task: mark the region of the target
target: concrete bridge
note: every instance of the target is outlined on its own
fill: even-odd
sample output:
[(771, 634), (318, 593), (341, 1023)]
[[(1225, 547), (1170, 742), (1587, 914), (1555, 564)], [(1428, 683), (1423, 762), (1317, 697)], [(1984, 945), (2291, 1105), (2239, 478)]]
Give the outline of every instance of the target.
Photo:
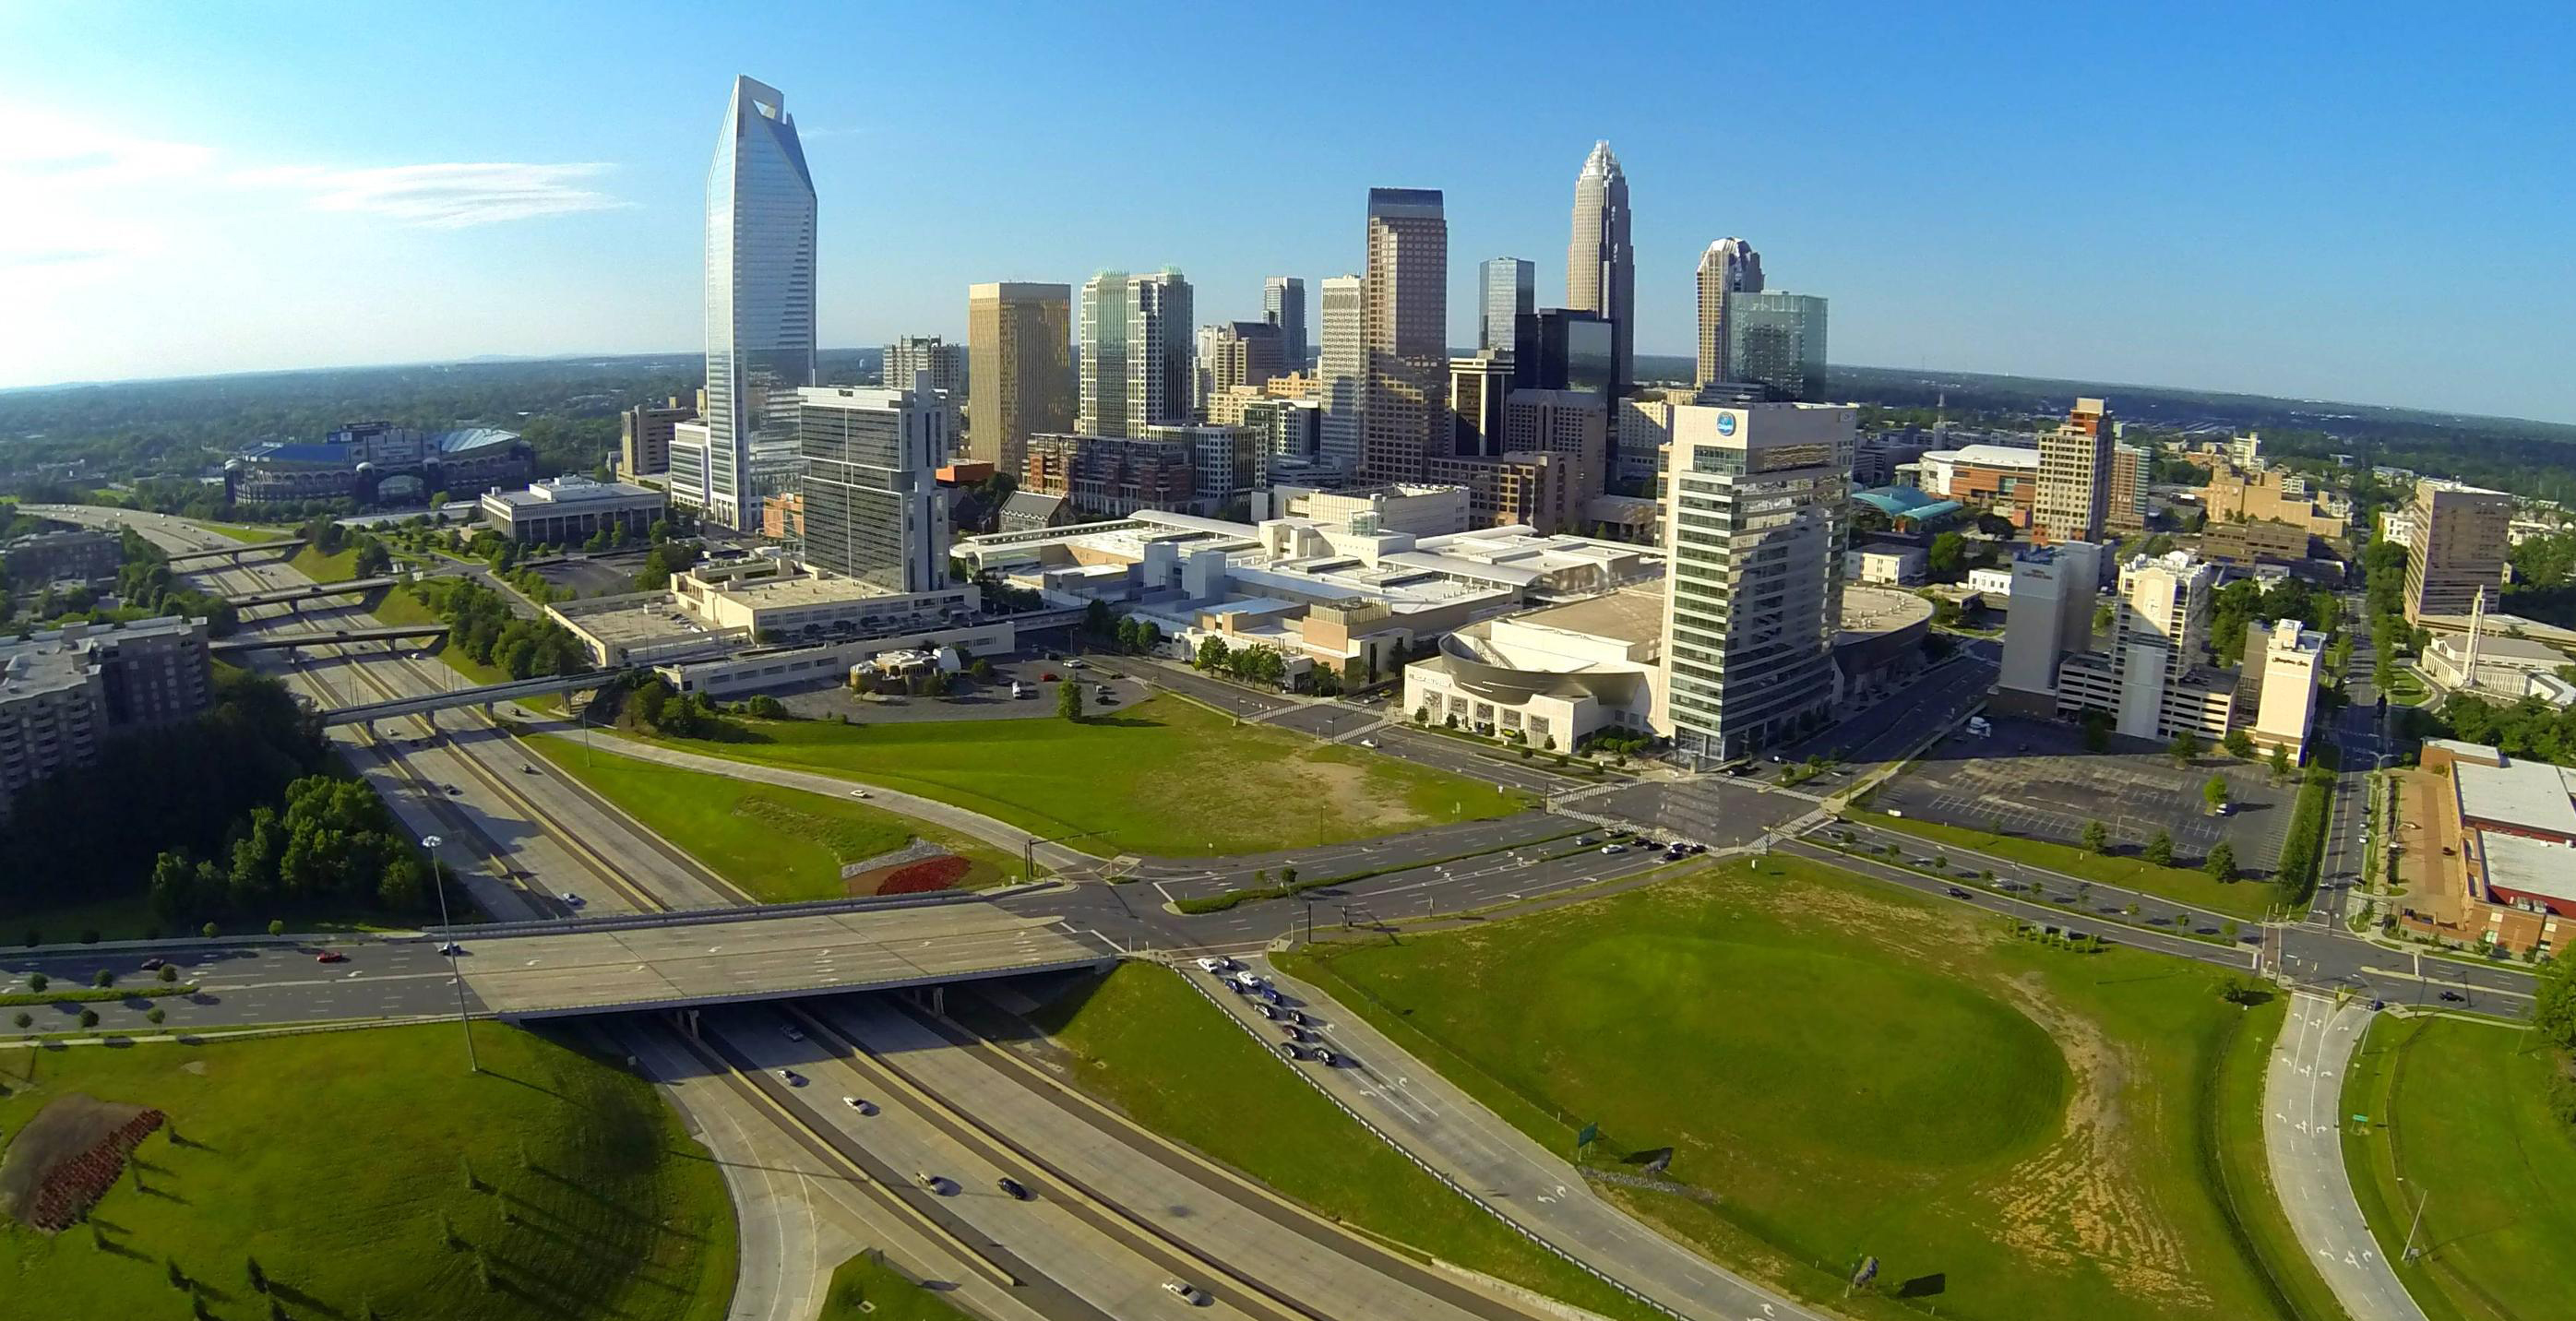
[(230, 653), (371, 641), (391, 641), (406, 638), (443, 636), (450, 630), (448, 625), (440, 623), (413, 626), (358, 628), (298, 633), (267, 633), (215, 640), (208, 649), (218, 655)]
[(601, 670), (566, 676), (547, 676), (325, 709), (322, 713), (325, 726), (360, 724), (471, 706), (489, 707), (500, 702), (604, 687), (618, 678), (622, 671)]
[(461, 927), (431, 934), (432, 940), (456, 939), (463, 949), (455, 961), (468, 991), (488, 1016), (511, 1021), (594, 1013), (670, 1010), (845, 992), (935, 986), (959, 981), (1099, 969), (1116, 957), (1095, 939), (1075, 935), (1055, 918), (1018, 915), (978, 895), (938, 895), (617, 917), (603, 920)]
[(395, 585), (405, 580), (390, 576), (381, 576), (331, 583), (320, 583), (254, 592), (226, 597), (228, 602), (238, 607), (285, 603), (343, 595), (355, 595)]
[(192, 565), (200, 562), (221, 559), (239, 559), (262, 553), (293, 555), (306, 543), (292, 536), (275, 540), (204, 549), (169, 552), (166, 556), (167, 561), (175, 567)]

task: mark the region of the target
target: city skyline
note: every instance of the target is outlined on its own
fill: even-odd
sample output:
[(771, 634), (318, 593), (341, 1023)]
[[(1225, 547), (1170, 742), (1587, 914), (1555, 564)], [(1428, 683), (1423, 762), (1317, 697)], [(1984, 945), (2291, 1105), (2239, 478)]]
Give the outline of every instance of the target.
[[(2364, 209), (2340, 201), (2391, 151), (2459, 138), (2472, 109), (2443, 101), (2458, 75), (2422, 67), (2392, 39), (2344, 49), (2340, 65), (2296, 77), (2303, 114), (2220, 134), (2187, 92), (2201, 81), (2238, 87), (2230, 60), (2185, 67), (2157, 126), (2083, 115), (2045, 126), (1874, 95), (1779, 126), (1762, 166), (1710, 166), (1694, 140), (1704, 114), (1647, 75), (1582, 108), (1513, 107), (1504, 126), (1530, 145), (1495, 161), (1463, 158), (1435, 141), (1368, 145), (1282, 183), (1263, 154), (1187, 153), (1212, 179), (1139, 179), (1113, 193), (1073, 182), (1089, 164), (1015, 150), (997, 124), (1040, 100), (1011, 82), (1107, 38), (1064, 16), (1022, 25), (1000, 49), (992, 104), (958, 118), (934, 90), (988, 25), (891, 15), (888, 32), (926, 42), (921, 104), (858, 90), (791, 35), (830, 16), (793, 10), (641, 62), (585, 105), (540, 85), (534, 111), (458, 94), (478, 79), (418, 80), (324, 118), (245, 106), (264, 42), (325, 60), (398, 39), (515, 83), (539, 67), (567, 87), (613, 62), (546, 40), (566, 19), (540, 21), (515, 52), (468, 51), (467, 19), (407, 17), (382, 34), (252, 13), (176, 23), (137, 6), (6, 19), (36, 70), (0, 100), (0, 177), (46, 203), (0, 223), (0, 272), (32, 314), (4, 336), (0, 386), (499, 356), (681, 351), (690, 347), (691, 164), (704, 165), (685, 87), (745, 73), (795, 97), (826, 211), (820, 228), (819, 342), (829, 348), (964, 331), (963, 286), (993, 279), (1076, 283), (1093, 269), (1175, 263), (1194, 273), (1207, 322), (1257, 317), (1263, 277), (1289, 271), (1312, 284), (1360, 265), (1344, 215), (1369, 186), (1441, 188), (1461, 253), (1548, 252), (1564, 224), (1564, 174), (1594, 140), (1611, 139), (1636, 193), (1637, 353), (1672, 358), (1695, 348), (1694, 264), (1714, 238), (1752, 234), (1802, 289), (1836, 299), (1838, 360), (1857, 365), (1994, 372), (2564, 419), (2576, 418), (2576, 387), (2551, 367), (2573, 291), (2539, 231), (2545, 160), (2567, 117), (2535, 99), (2511, 148), (2482, 143), (2413, 155), (2440, 178)], [(2352, 272), (2396, 245), (2444, 252), (2445, 281), (2397, 334)], [(1309, 117), (1329, 136), (1350, 121), (1331, 93), (1364, 85), (1360, 64), (1319, 49), (1296, 89), (1257, 91), (1241, 115)], [(2066, 168), (2107, 177), (2124, 201), (2091, 217), (2005, 205)], [(2046, 19), (1976, 50), (1945, 45), (1954, 77), (1988, 77), (2071, 35)], [(2053, 297), (2074, 286), (2122, 309), (2113, 328), (2077, 336), (2049, 319)], [(1082, 201), (1041, 223), (979, 195), (998, 183)], [(1451, 270), (1449, 343), (1475, 344), (1472, 262)], [(1111, 92), (1083, 91), (1079, 108), (1133, 137), (1153, 116)], [(1783, 50), (1859, 24), (1818, 15), (1747, 33)], [(2540, 95), (2507, 72), (2477, 81), (2473, 108)], [(1158, 38), (1175, 52), (1218, 39), (1228, 20), (1210, 15)], [(2131, 251), (2190, 251), (2195, 281), (2172, 281)], [(1973, 148), (1924, 153), (1884, 143), (1891, 125)], [(1865, 65), (1899, 59), (1900, 21), (1851, 54)], [(1247, 188), (1263, 199), (1257, 225), (1208, 223)], [(695, 33), (675, 12), (641, 11), (638, 35)], [(919, 187), (878, 186), (889, 143)], [(2427, 201), (2449, 192), (2489, 203), (2451, 216)], [(2136, 18), (2142, 50), (2179, 36)], [(1223, 128), (1218, 124), (1157, 126), (1180, 142)], [(1786, 66), (1752, 74), (1775, 92), (1798, 76)], [(2229, 317), (2208, 317), (2211, 288), (2228, 289)], [(183, 86), (159, 75), (197, 58)]]

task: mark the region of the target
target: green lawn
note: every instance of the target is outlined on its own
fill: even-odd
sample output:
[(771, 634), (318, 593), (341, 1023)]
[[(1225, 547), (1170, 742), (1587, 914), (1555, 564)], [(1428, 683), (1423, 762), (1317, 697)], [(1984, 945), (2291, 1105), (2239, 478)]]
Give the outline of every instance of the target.
[(2398, 1264), (2417, 1201), (2425, 1197), (2416, 1243), (2430, 1251), (2413, 1263), (2397, 1265), (2399, 1276), (2433, 1321), (2541, 1321), (2576, 1316), (2576, 1132), (2550, 1114), (2542, 1098), (2555, 1053), (2512, 1028), (2444, 1019), (2401, 1020), (2380, 1016), (2345, 1079), (2344, 1111), (2371, 1117), (2368, 1126), (2346, 1124), (2344, 1143), (2349, 1176), (2386, 1260)]
[(814, 1321), (857, 1321), (864, 1316), (874, 1321), (976, 1321), (972, 1314), (948, 1305), (937, 1292), (922, 1286), (864, 1253), (846, 1261), (834, 1271), (823, 1309)]
[[(122, 1179), (91, 1213), (107, 1247), (83, 1227), (49, 1238), (14, 1224), (0, 1226), (0, 1318), (186, 1317), (187, 1300), (167, 1282), (167, 1262), (199, 1282), (214, 1315), (239, 1320), (269, 1315), (247, 1282), (247, 1260), (257, 1259), (293, 1317), (357, 1319), (367, 1304), (400, 1321), (616, 1317), (632, 1321), (717, 1321), (729, 1308), (736, 1254), (731, 1204), (715, 1166), (648, 1085), (617, 1068), (530, 1033), (491, 1025), (476, 1030), (485, 1074), (467, 1075), (454, 1024), (208, 1044), (13, 1052), (0, 1055), (0, 1131), (14, 1137), (47, 1101), (74, 1092), (163, 1109), (183, 1146), (163, 1131), (142, 1144), (143, 1187)], [(478, 1252), (498, 1287), (487, 1292), (476, 1279)], [(445, 1246), (441, 1217), (464, 1248)], [(467, 1165), (485, 1189), (468, 1189)]]
[(287, 560), (288, 565), (318, 583), (333, 583), (350, 581), (358, 576), (355, 569), (356, 549), (354, 545), (334, 554), (325, 555), (309, 543)]
[(960, 886), (986, 886), (1017, 878), (1020, 859), (932, 825), (851, 800), (749, 782), (623, 757), (601, 748), (586, 757), (580, 739), (543, 734), (524, 740), (546, 759), (764, 903), (847, 897), (840, 866), (903, 848), (918, 836), (976, 863)]
[[(2288, 1316), (2227, 1209), (2210, 1081), (2235, 1050), (2244, 1012), (2220, 999), (2220, 972), (2130, 949), (2083, 955), (2012, 938), (2000, 924), (1800, 858), (1775, 856), (1472, 930), (1318, 948), (1291, 960), (1534, 1137), (1568, 1151), (1580, 1125), (1600, 1126), (1588, 1160), (1617, 1169), (1669, 1147), (1673, 1193), (1602, 1185), (1607, 1194), (1728, 1264), (1857, 1315), (2023, 1320), (2160, 1321)], [(1843, 1281), (1865, 1253), (1882, 1262), (1874, 1291), (1843, 1304)]]
[(1443, 1185), (1286, 1072), (1286, 1065), (1181, 981), (1181, 973), (1130, 962), (1049, 1005), (1038, 1025), (1075, 1058), (1075, 1081), (1145, 1126), (1234, 1167), (1326, 1216), (1343, 1220), (1441, 1258), (1623, 1321), (1659, 1321), (1660, 1316), (1538, 1247)]
[(1867, 810), (1848, 809), (1847, 817), (1955, 847), (1975, 850), (2024, 864), (2053, 870), (2084, 880), (2124, 887), (2227, 915), (2260, 920), (2274, 896), (2271, 888), (2257, 881), (2218, 882), (2197, 869), (2156, 865), (2134, 857), (2095, 855), (2073, 846), (1994, 833)]
[(862, 724), (734, 719), (739, 736), (724, 740), (671, 740), (675, 745), (722, 757), (816, 770), (911, 792), (972, 809), (1045, 836), (1098, 832), (1071, 842), (1090, 853), (1186, 856), (1296, 848), (1373, 837), (1440, 823), (1507, 815), (1527, 805), (1528, 797), (1347, 745), (1326, 745), (1287, 730), (1245, 723), (1183, 699), (1160, 695), (1132, 706), (1110, 709), (1079, 724), (1052, 718)]
[(279, 540), (295, 535), (294, 529), (224, 523), (205, 520), (184, 520), (197, 527), (244, 543), (262, 543)]
[(2395, 669), (2387, 689), (2388, 700), (2395, 705), (2419, 705), (2430, 697), (2430, 691), (2421, 675), (2410, 666), (2402, 666)]
[[(421, 587), (417, 584), (404, 584), (372, 593), (366, 599), (367, 611), (382, 625), (397, 626), (442, 622), (442, 615), (420, 595)], [(428, 642), (424, 650), (475, 685), (486, 685), (511, 681), (508, 673), (491, 665), (477, 662), (450, 646), (446, 638), (438, 638)], [(521, 705), (543, 705), (536, 701), (523, 701)]]

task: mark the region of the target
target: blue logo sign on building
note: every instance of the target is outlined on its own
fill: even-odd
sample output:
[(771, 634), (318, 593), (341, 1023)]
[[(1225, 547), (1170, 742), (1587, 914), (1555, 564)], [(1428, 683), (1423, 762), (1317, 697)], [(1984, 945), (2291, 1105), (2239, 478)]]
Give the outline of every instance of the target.
[(1737, 428), (1737, 419), (1733, 413), (1721, 413), (1717, 420), (1717, 431), (1720, 436), (1732, 436)]

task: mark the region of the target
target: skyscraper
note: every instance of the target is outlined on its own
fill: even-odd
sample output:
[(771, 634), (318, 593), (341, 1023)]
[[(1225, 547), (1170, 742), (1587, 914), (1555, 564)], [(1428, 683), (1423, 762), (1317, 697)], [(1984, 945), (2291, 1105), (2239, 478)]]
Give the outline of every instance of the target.
[(928, 373), (932, 388), (948, 392), (952, 405), (962, 408), (967, 400), (968, 372), (968, 345), (944, 343), (940, 336), (906, 336), (884, 347), (880, 384), (887, 389), (910, 390), (917, 374)]
[(1514, 348), (1517, 319), (1534, 311), (1535, 264), (1527, 260), (1501, 256), (1479, 264), (1480, 313), (1478, 350), (1508, 352)]
[(1760, 256), (1746, 241), (1731, 237), (1713, 242), (1702, 256), (1697, 275), (1698, 301), (1698, 349), (1694, 385), (1733, 380), (1728, 356), (1731, 341), (1729, 319), (1733, 294), (1760, 293), (1764, 288)]
[(1837, 698), (1832, 649), (1840, 619), (1848, 473), (1857, 423), (1856, 407), (1779, 403), (1740, 407), (1676, 406), (1664, 506), (1679, 513), (1669, 523), (1664, 659), (1676, 750), (1695, 765), (1744, 757), (1784, 741), (1813, 713), (1829, 710)]
[(2032, 520), (2033, 539), (2039, 541), (2102, 541), (2108, 508), (2113, 461), (2114, 429), (2103, 399), (2079, 398), (2059, 426), (2039, 437), (2040, 464)]
[(969, 292), (969, 455), (1016, 477), (1023, 469), (1027, 438), (1033, 434), (1063, 433), (1074, 425), (1075, 411), (1071, 343), (1071, 289), (1068, 285), (1005, 282), (972, 285)]
[(1211, 402), (1233, 387), (1262, 385), (1285, 371), (1282, 333), (1274, 323), (1263, 321), (1238, 321), (1200, 327), (1197, 335), (1196, 370), (1196, 411), (1201, 420), (1207, 420)]
[(1309, 349), (1304, 281), (1300, 277), (1272, 276), (1265, 279), (1264, 300), (1264, 320), (1280, 330), (1285, 371), (1303, 372), (1308, 361)]
[(905, 388), (819, 387), (800, 391), (797, 428), (806, 469), (803, 491), (805, 559), (816, 567), (902, 593), (933, 591), (945, 577), (948, 542), (946, 507), (934, 475), (954, 449), (954, 400)]
[(1372, 188), (1368, 202), (1362, 308), (1366, 368), (1360, 398), (1361, 442), (1358, 476), (1372, 482), (1420, 480), (1426, 457), (1438, 452), (1449, 437), (1445, 405), (1447, 234), (1442, 193), (1435, 189)]
[(1127, 272), (1110, 270), (1098, 272), (1083, 284), (1080, 296), (1080, 335), (1077, 356), (1077, 399), (1075, 431), (1086, 435), (1127, 435)]
[(1132, 275), (1122, 271), (1101, 271), (1084, 284), (1081, 297), (1080, 379), (1075, 430), (1083, 435), (1140, 436), (1147, 425), (1188, 421), (1197, 394), (1193, 367), (1193, 290), (1178, 270), (1168, 269), (1154, 274)]
[(779, 91), (747, 77), (736, 78), (706, 185), (706, 355), (708, 449), (699, 503), (708, 517), (728, 527), (756, 526), (762, 487), (792, 480), (797, 454), (797, 392), (815, 381), (815, 315), (816, 197), (796, 130)]
[(2512, 495), (2442, 479), (2419, 479), (2410, 508), (2407, 576), (2404, 609), (2408, 623), (2418, 623), (2426, 615), (2469, 616), (2482, 598), (2486, 608), (2494, 609), (2510, 553), (2509, 527), (2515, 507)]
[(1631, 242), (1628, 186), (1620, 166), (1607, 141), (1600, 141), (1586, 159), (1576, 185), (1572, 216), (1572, 239), (1568, 248), (1567, 308), (1598, 313), (1613, 322), (1615, 386), (1613, 394), (1623, 393), (1633, 381), (1633, 335), (1635, 314), (1634, 257)]
[(1827, 391), (1828, 300), (1817, 296), (1767, 291), (1737, 294), (1729, 299), (1727, 319), (1729, 381), (1756, 383), (1769, 387), (1780, 399), (1821, 402)]
[(1318, 365), (1324, 408), (1319, 457), (1349, 473), (1357, 470), (1361, 453), (1360, 398), (1366, 372), (1367, 358), (1364, 325), (1364, 280), (1358, 275), (1328, 276), (1320, 286), (1320, 354)]

